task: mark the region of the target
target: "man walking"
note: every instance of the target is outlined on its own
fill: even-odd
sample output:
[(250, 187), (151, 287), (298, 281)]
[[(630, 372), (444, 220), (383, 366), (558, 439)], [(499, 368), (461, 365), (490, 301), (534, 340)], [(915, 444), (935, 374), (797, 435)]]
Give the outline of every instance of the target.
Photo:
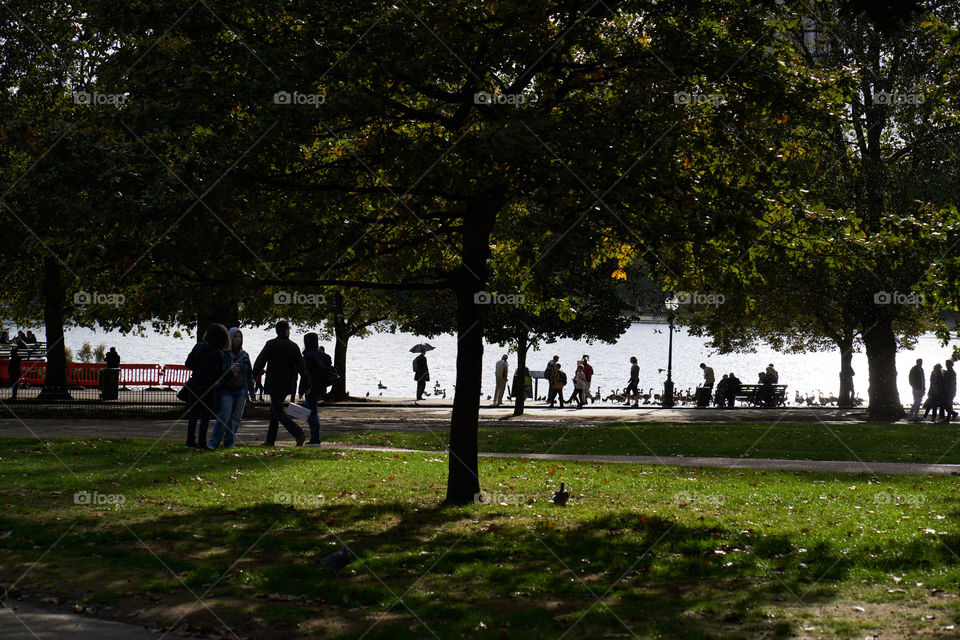
[(285, 321), (279, 321), (276, 326), (277, 337), (267, 342), (255, 361), (253, 377), (259, 379), (266, 368), (267, 374), (265, 390), (270, 396), (270, 414), (267, 437), (264, 446), (274, 446), (280, 423), (296, 438), (296, 446), (302, 446), (305, 440), (304, 431), (284, 411), (284, 402), (287, 396), (296, 397), (298, 374), (305, 380), (303, 388), (305, 394), (309, 394), (311, 384), (300, 349), (289, 339), (290, 331), (289, 324)]
[(430, 380), (427, 360), (425, 355), (426, 351), (426, 347), (421, 347), (420, 354), (414, 359), (413, 364), (414, 378), (417, 383), (416, 400), (419, 401), (423, 399), (423, 394), (425, 390), (426, 382)]
[(547, 364), (544, 373), (544, 378), (546, 379), (548, 388), (547, 401), (549, 405), (553, 404), (556, 392), (552, 384), (556, 365), (558, 364), (559, 356), (555, 355)]
[(953, 409), (954, 399), (956, 394), (957, 382), (956, 373), (954, 369), (953, 359), (945, 361), (946, 368), (943, 374), (943, 397), (942, 408), (945, 412), (943, 421), (948, 423), (952, 420), (956, 418), (958, 414)]
[(594, 369), (589, 363), (589, 356), (585, 353), (582, 357), (584, 375), (585, 377), (585, 394), (584, 402), (588, 399), (595, 403), (595, 400), (592, 396), (590, 391), (592, 382), (592, 378), (594, 374)]
[(926, 384), (925, 375), (922, 366), (923, 360), (918, 358), (915, 365), (911, 368), (908, 378), (913, 394), (913, 404), (908, 415), (908, 422), (914, 423), (919, 422), (919, 410), (922, 404), (926, 389)]
[(508, 357), (505, 353), (501, 359), (497, 361), (495, 371), (495, 381), (494, 406), (501, 406), (504, 392), (506, 387), (508, 376)]

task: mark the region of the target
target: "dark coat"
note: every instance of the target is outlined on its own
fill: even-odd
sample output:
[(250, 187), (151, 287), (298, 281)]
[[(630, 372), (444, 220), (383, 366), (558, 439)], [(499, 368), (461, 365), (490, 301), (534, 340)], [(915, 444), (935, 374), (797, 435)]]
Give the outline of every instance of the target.
[(108, 368), (119, 368), (121, 361), (119, 354), (115, 351), (111, 351), (113, 352), (108, 352), (105, 356), (105, 363)]
[(923, 370), (920, 365), (914, 365), (909, 372), (909, 382), (912, 388), (915, 389), (925, 390), (926, 386), (926, 382)]
[(266, 382), (264, 386), (265, 391), (271, 395), (291, 395), (296, 393), (298, 376), (305, 378), (305, 388), (310, 388), (310, 378), (307, 372), (302, 354), (297, 345), (287, 338), (279, 336), (268, 341), (265, 345), (255, 361), (253, 377), (259, 377), (266, 367)]
[(941, 391), (944, 400), (952, 401), (956, 395), (956, 387), (957, 381), (955, 369), (946, 368), (942, 373), (943, 377), (943, 385)]
[(187, 416), (191, 418), (200, 418), (208, 416), (216, 412), (213, 404), (214, 394), (224, 372), (224, 366), (221, 350), (204, 341), (196, 344), (187, 358), (185, 364), (191, 370), (192, 374), (187, 386), (191, 393), (187, 398), (188, 406)]
[(430, 380), (427, 360), (424, 354), (420, 354), (413, 360), (414, 379), (417, 381), (428, 381)]
[(10, 358), (8, 364), (8, 375), (11, 385), (17, 383), (22, 375), (21, 358), (18, 349), (15, 348), (11, 350)]

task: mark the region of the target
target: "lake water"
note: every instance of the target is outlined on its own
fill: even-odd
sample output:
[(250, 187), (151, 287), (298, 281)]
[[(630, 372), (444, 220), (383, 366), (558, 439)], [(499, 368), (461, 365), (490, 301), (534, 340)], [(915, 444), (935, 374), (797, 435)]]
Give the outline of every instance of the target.
[[(687, 335), (684, 328), (675, 330), (673, 379), (679, 392), (694, 388), (703, 380), (699, 362), (706, 362), (714, 368), (718, 381), (723, 373), (735, 372), (744, 383), (756, 383), (758, 373), (773, 362), (780, 375), (780, 383), (788, 385), (788, 396), (792, 401), (797, 390), (803, 395), (837, 395), (839, 388), (840, 353), (830, 352), (784, 355), (758, 345), (756, 353), (717, 355), (705, 346), (705, 339)], [(412, 397), (415, 392), (411, 363), (414, 355), (408, 351), (415, 344), (426, 341), (436, 348), (428, 353), (431, 380), (427, 391), (433, 390), (435, 380), (452, 397), (455, 380), (456, 337), (449, 335), (425, 340), (417, 336), (398, 332), (372, 335), (364, 339), (352, 339), (349, 344), (347, 368), (347, 391), (356, 396)], [(594, 343), (562, 340), (528, 353), (528, 367), (540, 372), (555, 353), (570, 377), (580, 356), (588, 353), (595, 372), (593, 391), (599, 386), (605, 397), (612, 389), (625, 387), (629, 372), (629, 356), (636, 355), (640, 365), (640, 387), (659, 394), (666, 376), (668, 330), (666, 324), (634, 323), (616, 344)], [(66, 331), (66, 344), (76, 355), (84, 341), (116, 347), (125, 363), (182, 364), (191, 348), (193, 340), (150, 333), (144, 337), (72, 327)], [(923, 357), (927, 376), (935, 362), (943, 362), (951, 354), (952, 346), (941, 347), (934, 335), (921, 336), (915, 350), (899, 353), (897, 363), (901, 402), (911, 402), (907, 373), (917, 357)], [(492, 395), (494, 387), (494, 364), (507, 350), (497, 345), (487, 345), (484, 354), (483, 396)], [(266, 341), (276, 335), (271, 327), (244, 329), (245, 348), (254, 359)], [(867, 395), (867, 362), (864, 353), (857, 353), (853, 359), (856, 392), (863, 398)], [(290, 337), (300, 344), (308, 328), (293, 327)], [(516, 364), (516, 354), (509, 354), (511, 376)], [(333, 354), (333, 341), (325, 341), (327, 352)], [(43, 340), (43, 332), (33, 328), (39, 339)], [(388, 388), (380, 391), (378, 381)]]

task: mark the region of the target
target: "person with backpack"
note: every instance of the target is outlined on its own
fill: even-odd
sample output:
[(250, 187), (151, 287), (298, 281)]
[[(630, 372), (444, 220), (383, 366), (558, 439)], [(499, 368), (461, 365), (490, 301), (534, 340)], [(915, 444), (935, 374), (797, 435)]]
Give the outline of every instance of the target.
[(212, 450), (217, 449), (222, 442), (225, 448), (234, 448), (236, 444), (236, 437), (240, 427), (248, 395), (253, 402), (255, 387), (252, 374), (252, 365), (248, 354), (243, 348), (243, 334), (237, 326), (229, 329), (230, 348), (224, 349), (221, 355), (224, 373), (219, 384), (219, 408), (213, 433), (207, 447)]
[(549, 400), (548, 407), (553, 408), (553, 404), (554, 400), (559, 400), (560, 408), (564, 407), (563, 389), (567, 381), (567, 376), (562, 370), (559, 362), (555, 360), (553, 368), (553, 374), (550, 383), (550, 389), (552, 396)]

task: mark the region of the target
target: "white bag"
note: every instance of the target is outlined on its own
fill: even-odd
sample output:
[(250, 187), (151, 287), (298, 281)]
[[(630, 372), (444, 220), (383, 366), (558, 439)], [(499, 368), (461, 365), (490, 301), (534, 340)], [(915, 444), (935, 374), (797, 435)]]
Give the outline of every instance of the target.
[(306, 421), (310, 415), (311, 411), (305, 407), (290, 402), (285, 411), (286, 415), (287, 415), (294, 419), (302, 421)]

